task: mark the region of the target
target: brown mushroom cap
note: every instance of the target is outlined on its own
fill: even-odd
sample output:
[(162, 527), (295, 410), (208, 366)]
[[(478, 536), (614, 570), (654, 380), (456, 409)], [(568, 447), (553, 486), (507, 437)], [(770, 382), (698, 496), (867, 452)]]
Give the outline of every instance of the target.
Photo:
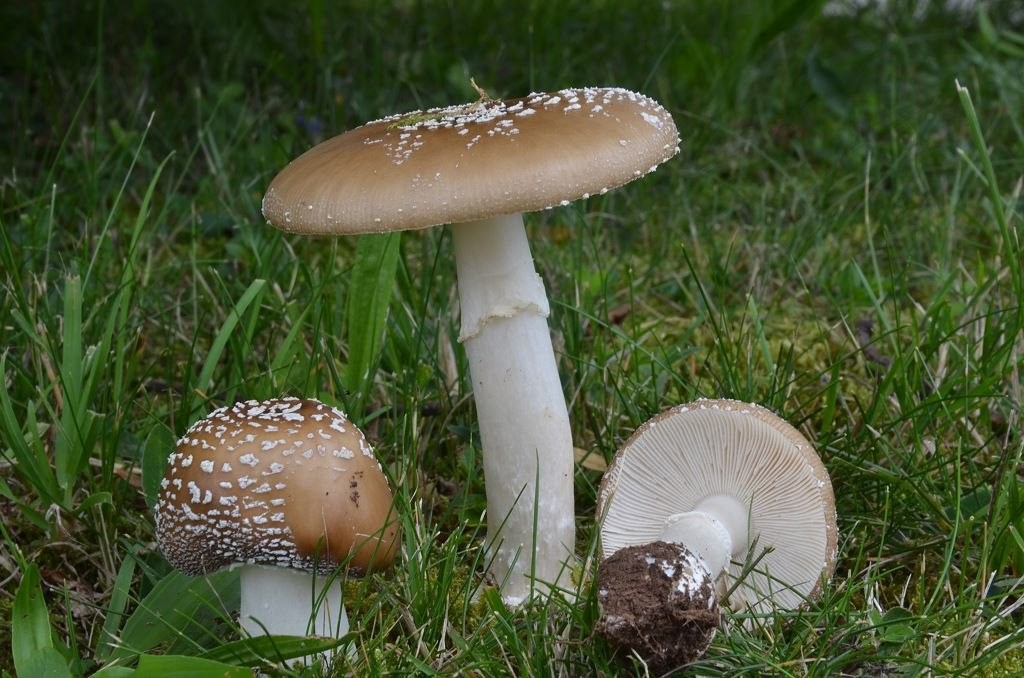
[(238, 563), (273, 565), (324, 572), (345, 562), (353, 575), (390, 565), (397, 551), (398, 535), (389, 485), (362, 433), (340, 411), (317, 401), (285, 398), (260, 402), (249, 401), (218, 409), (195, 424), (183, 435), (169, 460), (156, 508), (156, 538), (170, 564), (189, 575), (205, 574)]
[(664, 411), (641, 426), (620, 449), (601, 482), (598, 501), (603, 557), (632, 545), (660, 540), (666, 517), (695, 510), (710, 497), (729, 496), (743, 507), (749, 521), (749, 533), (742, 544), (734, 544), (734, 563), (728, 565), (720, 585), (727, 587), (744, 575), (744, 559), (763, 557), (730, 596), (729, 604), (735, 609), (767, 610), (772, 605), (793, 609), (818, 592), (822, 583), (831, 576), (838, 553), (835, 502), (829, 475), (814, 449), (799, 431), (764, 407), (732, 400), (699, 400)]
[(319, 144), (286, 166), (272, 181), (263, 200), (263, 216), (282, 230), (319, 235), (350, 234), (414, 229), (544, 209), (615, 188), (649, 172), (678, 152), (678, 134), (670, 114), (653, 99), (621, 88), (586, 88), (534, 94), (518, 99), (492, 100), (396, 115), (363, 125)]

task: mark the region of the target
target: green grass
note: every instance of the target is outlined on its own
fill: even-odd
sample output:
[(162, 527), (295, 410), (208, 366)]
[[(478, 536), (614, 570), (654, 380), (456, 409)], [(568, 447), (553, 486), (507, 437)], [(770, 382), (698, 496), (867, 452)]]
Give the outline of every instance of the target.
[[(733, 614), (699, 667), (702, 674), (998, 674), (1024, 664), (1024, 443), (1020, 434), (1024, 341), (1020, 197), (1024, 170), (1024, 28), (1009, 3), (992, 2), (987, 15), (866, 13), (820, 17), (817, 2), (614, 2), (438, 3), (426, 2), (188, 3), (7, 3), (0, 11), (0, 576), (0, 671), (25, 675), (160, 673), (170, 660), (204, 675), (309, 651), (309, 640), (237, 643), (237, 576), (192, 580), (172, 573), (154, 546), (150, 504), (175, 437), (205, 412), (237, 398), (308, 395), (339, 405), (367, 430), (397, 490), (405, 542), (397, 571), (347, 583), (356, 638), (354, 658), (335, 673), (607, 674), (617, 670), (611, 651), (594, 634), (594, 504), (599, 472), (577, 470), (579, 601), (546, 600), (512, 612), (480, 586), (483, 495), (478, 437), (464, 355), (458, 345), (451, 240), (443, 228), (379, 242), (286, 237), (265, 224), (258, 209), (266, 183), (290, 158), (324, 137), (388, 113), (476, 99), (469, 77), (497, 97), (568, 86), (613, 84), (643, 91), (670, 107), (683, 137), (682, 154), (655, 173), (619, 191), (527, 218), (535, 255), (552, 299), (552, 323), (576, 444), (607, 459), (638, 425), (661, 409), (701, 396), (733, 397), (769, 405), (813, 439), (833, 478), (839, 511), (840, 552), (834, 580), (809, 607), (750, 620)], [(359, 288), (379, 293), (361, 306), (351, 302)]]

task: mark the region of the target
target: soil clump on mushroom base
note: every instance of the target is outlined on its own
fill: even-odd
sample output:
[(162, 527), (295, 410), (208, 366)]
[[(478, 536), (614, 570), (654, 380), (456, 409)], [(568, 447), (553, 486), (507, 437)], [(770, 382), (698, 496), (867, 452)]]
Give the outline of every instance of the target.
[(697, 660), (711, 643), (720, 620), (720, 614), (713, 583), (707, 570), (699, 558), (679, 544), (659, 541), (620, 549), (600, 564), (598, 572), (598, 597), (601, 613), (597, 630), (611, 645), (622, 651), (622, 659), (628, 662), (628, 652), (635, 651), (644, 659), (653, 672), (661, 673)]

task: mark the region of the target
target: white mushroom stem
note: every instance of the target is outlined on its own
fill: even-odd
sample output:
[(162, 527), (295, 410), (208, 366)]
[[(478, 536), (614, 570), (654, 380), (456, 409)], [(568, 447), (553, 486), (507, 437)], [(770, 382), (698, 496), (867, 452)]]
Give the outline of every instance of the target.
[(329, 579), (302, 571), (279, 567), (252, 565), (245, 565), (241, 568), (241, 605), (240, 622), (243, 629), (251, 636), (276, 635), (307, 636), (312, 617), (313, 621), (311, 630), (314, 635), (339, 638), (348, 632), (349, 624), (343, 603), (340, 579), (336, 577), (328, 584)]
[(692, 511), (672, 515), (666, 518), (661, 535), (662, 540), (681, 544), (701, 558), (710, 572), (712, 579), (717, 579), (734, 557), (741, 556), (749, 541), (750, 527), (747, 508), (736, 499), (726, 495), (715, 495), (705, 499)]
[(505, 603), (517, 605), (531, 595), (534, 583), (556, 586), (565, 575), (575, 542), (572, 435), (546, 318), (549, 310), (544, 284), (536, 272), (520, 214), (452, 226), (462, 317), (461, 338), (467, 353), (482, 442), (487, 502), (488, 542), (492, 578), (501, 585)]

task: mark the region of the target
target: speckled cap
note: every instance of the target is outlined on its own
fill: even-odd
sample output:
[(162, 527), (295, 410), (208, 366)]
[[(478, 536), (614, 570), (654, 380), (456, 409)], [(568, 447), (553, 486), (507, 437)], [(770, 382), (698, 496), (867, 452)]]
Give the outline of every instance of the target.
[(352, 234), (417, 229), (442, 224), (480, 220), (499, 215), (541, 210), (613, 189), (651, 171), (678, 152), (679, 136), (670, 114), (651, 98), (621, 88), (585, 88), (533, 94), (519, 99), (489, 100), (392, 116), (358, 127), (317, 145), (286, 166), (272, 181), (263, 200), (263, 215), (275, 226), (286, 231), (320, 235)]
[(336, 409), (317, 401), (284, 398), (264, 401), (248, 401), (219, 409), (194, 424), (180, 439), (168, 462), (155, 510), (157, 542), (171, 565), (190, 575), (206, 574), (237, 563), (270, 565), (325, 572), (345, 562), (353, 575), (390, 565), (397, 551), (398, 533), (389, 485), (362, 433)]
[(792, 610), (818, 591), (834, 570), (837, 547), (836, 507), (830, 478), (816, 451), (799, 431), (764, 407), (737, 400), (700, 400), (668, 409), (642, 425), (620, 449), (601, 482), (598, 500), (603, 558), (626, 547), (660, 540), (667, 517), (695, 510), (727, 497), (739, 505), (750, 527), (745, 541), (733, 545), (732, 563), (727, 565), (719, 588), (729, 587), (744, 575), (744, 559), (761, 559), (733, 591), (728, 602), (735, 609), (767, 610), (773, 605)]

